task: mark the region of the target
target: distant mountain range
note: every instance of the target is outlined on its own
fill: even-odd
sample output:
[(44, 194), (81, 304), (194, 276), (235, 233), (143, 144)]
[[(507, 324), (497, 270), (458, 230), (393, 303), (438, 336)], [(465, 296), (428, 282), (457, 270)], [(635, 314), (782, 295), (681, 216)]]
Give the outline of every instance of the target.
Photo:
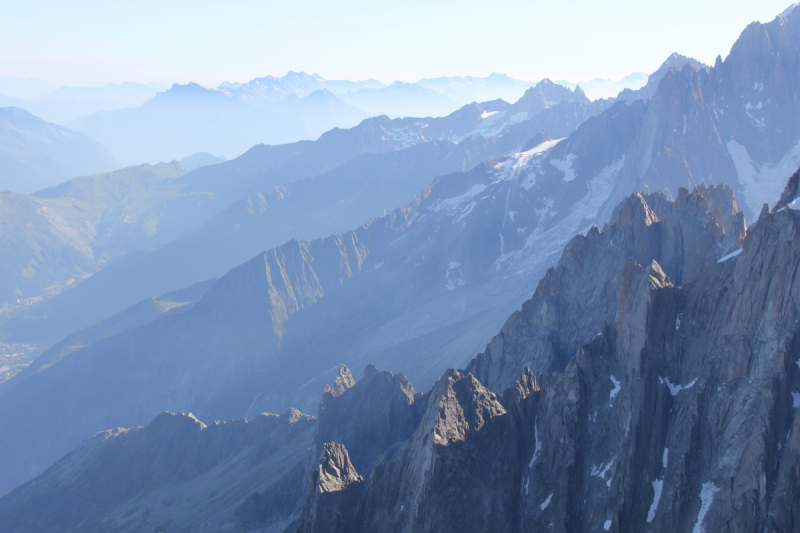
[(7, 97), (16, 98), (24, 100), (36, 100), (57, 89), (59, 87), (44, 80), (37, 78), (31, 78), (25, 79), (8, 76), (2, 76), (0, 79), (0, 95)]
[(442, 77), (436, 78), (424, 78), (418, 81), (418, 85), (435, 91), (455, 102), (463, 105), (474, 102), (502, 99), (510, 102), (518, 100), (528, 88), (537, 83), (532, 81), (516, 80), (504, 74), (493, 73), (484, 78), (468, 76)]
[[(155, 84), (121, 83), (95, 87), (55, 87), (40, 80), (0, 79), (0, 107), (13, 106), (25, 109), (49, 122), (54, 122), (85, 133), (105, 146), (125, 165), (153, 164), (182, 158), (200, 151), (222, 153), (228, 157), (236, 156), (256, 143), (279, 144), (304, 139), (313, 139), (333, 127), (350, 127), (366, 116), (386, 115), (391, 117), (444, 117), (465, 104), (499, 99), (516, 102), (534, 82), (516, 80), (500, 73), (484, 77), (450, 77), (423, 79), (416, 83), (395, 82), (387, 86), (374, 79), (360, 81), (326, 80), (318, 75), (291, 71), (282, 77), (267, 76), (244, 83), (225, 82), (215, 89), (207, 89), (195, 84), (175, 85), (162, 95)], [(612, 86), (638, 88), (636, 79), (629, 77)], [(598, 83), (592, 83), (590, 96), (594, 99)], [(614, 96), (608, 87), (602, 95)]]
[(277, 102), (270, 99), (275, 95), (272, 91), (255, 91), (249, 84), (236, 89), (207, 89), (195, 84), (176, 85), (135, 108), (101, 112), (70, 122), (70, 127), (83, 132), (102, 143), (125, 164), (137, 164), (181, 158), (202, 151), (221, 154), (227, 157), (239, 155), (256, 143), (278, 144), (314, 138), (335, 127), (351, 127), (367, 116), (363, 112), (344, 103), (326, 89), (317, 90), (302, 97), (292, 94)]
[(646, 83), (648, 78), (647, 74), (637, 72), (624, 77), (619, 80), (596, 78), (588, 81), (570, 82), (563, 80), (559, 80), (554, 82), (573, 89), (579, 86), (590, 99), (611, 98), (615, 97), (622, 91), (626, 89), (634, 90), (642, 88)]
[(53, 87), (45, 94), (41, 94), (40, 85), (26, 80), (18, 80), (3, 78), (0, 82), (0, 107), (15, 106), (26, 110), (48, 122), (66, 125), (73, 120), (103, 110), (113, 110), (139, 106), (157, 94), (160, 86), (153, 84), (148, 85), (128, 82), (117, 84), (108, 84), (98, 87), (76, 87), (64, 86), (56, 88), (48, 84), (41, 87)]

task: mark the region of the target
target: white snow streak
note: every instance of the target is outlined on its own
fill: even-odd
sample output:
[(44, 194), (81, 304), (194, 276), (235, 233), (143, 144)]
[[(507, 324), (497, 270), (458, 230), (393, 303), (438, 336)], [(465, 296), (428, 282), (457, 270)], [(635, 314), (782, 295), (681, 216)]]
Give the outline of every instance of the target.
[(612, 375), (611, 374), (610, 378), (615, 387), (610, 391), (610, 399), (615, 399), (621, 389), (621, 382), (618, 380)]
[(591, 472), (590, 471), (591, 476), (599, 477), (604, 479), (606, 474), (613, 464), (613, 463), (616, 458), (616, 456), (610, 460), (607, 464), (603, 466), (602, 464), (599, 466), (593, 466)]
[(655, 517), (659, 502), (662, 493), (663, 487), (663, 479), (657, 479), (652, 482), (654, 493), (654, 498), (653, 502), (650, 507), (647, 518), (646, 522), (651, 523)]
[(540, 509), (543, 511), (548, 507), (551, 501), (553, 494), (552, 492), (542, 504), (541, 503)]
[(701, 502), (701, 508), (698, 514), (697, 520), (691, 533), (705, 533), (705, 529), (703, 528), (702, 523), (713, 501), (714, 496), (720, 490), (711, 480), (702, 485), (702, 488), (700, 494)]
[(541, 441), (539, 440), (538, 431), (538, 416), (535, 419), (535, 448), (534, 453), (531, 460), (529, 464), (529, 469), (531, 469), (536, 461), (540, 455), (543, 448)]
[(739, 249), (726, 255), (718, 260), (717, 263), (721, 263), (733, 258), (737, 256), (742, 252), (742, 248), (739, 248)]
[(612, 520), (607, 520), (604, 522), (604, 526), (603, 526), (605, 531), (609, 531), (612, 524)]
[(564, 175), (563, 181), (568, 182), (574, 180), (576, 176), (574, 171), (572, 165), (576, 158), (575, 154), (568, 154), (564, 159), (558, 160), (551, 160), (550, 164), (563, 173)]
[(436, 205), (431, 207), (430, 210), (437, 211), (444, 209), (451, 209), (481, 193), (487, 188), (485, 184), (476, 184), (470, 188), (470, 189), (458, 196), (438, 201)]
[(798, 409), (796, 408), (800, 408), (800, 392), (792, 392), (793, 408)]

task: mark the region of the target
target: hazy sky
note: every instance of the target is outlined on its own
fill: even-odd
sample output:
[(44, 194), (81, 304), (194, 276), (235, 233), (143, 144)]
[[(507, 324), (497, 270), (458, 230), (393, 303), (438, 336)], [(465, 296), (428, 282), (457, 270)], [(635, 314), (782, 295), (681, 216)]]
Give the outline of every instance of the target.
[(770, 21), (790, 4), (785, 0), (677, 0), (543, 1), (407, 0), (390, 2), (375, 0), (306, 1), (204, 0), (86, 0), (82, 1), (0, 0), (0, 76), (39, 77), (56, 84), (133, 81), (196, 82), (212, 87), (225, 80), (244, 81), (269, 74), (281, 76), (289, 69), (316, 72), (329, 79), (374, 77), (386, 82), (396, 79), (415, 81), (422, 77), (449, 75), (485, 75), (496, 71), (534, 81), (545, 77), (575, 81), (601, 77), (617, 79), (634, 71), (651, 72), (672, 52), (678, 52), (711, 64), (718, 54), (725, 57), (740, 32), (752, 21)]

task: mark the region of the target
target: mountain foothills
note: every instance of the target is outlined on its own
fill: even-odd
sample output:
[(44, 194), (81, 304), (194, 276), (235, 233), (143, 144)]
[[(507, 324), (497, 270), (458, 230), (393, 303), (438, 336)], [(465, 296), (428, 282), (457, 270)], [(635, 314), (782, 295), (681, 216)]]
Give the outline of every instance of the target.
[(77, 133), (66, 128), (48, 123), (24, 110), (14, 107), (0, 108), (0, 189), (25, 193), (29, 193), (48, 186), (54, 185), (77, 175), (89, 174), (116, 169), (120, 165), (105, 148), (82, 133)]
[[(783, 531), (791, 529), (799, 498), (794, 481), (798, 461), (796, 392), (800, 379), (797, 368), (795, 280), (800, 269), (798, 172), (773, 210), (767, 207), (749, 230), (728, 186), (681, 189), (673, 203), (660, 193), (631, 195), (616, 207), (610, 223), (573, 238), (519, 313), (514, 313), (484, 352), (468, 362), (467, 371), (447, 370), (426, 394), (418, 393), (404, 376), (381, 371), (369, 364), (357, 383), (345, 366), (324, 394), (316, 420), (296, 411), (207, 426), (191, 415), (161, 413), (147, 427), (100, 432), (34, 479), (0, 498), (0, 520), (14, 531), (54, 530), (313, 531), (536, 531), (550, 528), (573, 531)], [(45, 509), (34, 516), (25, 509)]]

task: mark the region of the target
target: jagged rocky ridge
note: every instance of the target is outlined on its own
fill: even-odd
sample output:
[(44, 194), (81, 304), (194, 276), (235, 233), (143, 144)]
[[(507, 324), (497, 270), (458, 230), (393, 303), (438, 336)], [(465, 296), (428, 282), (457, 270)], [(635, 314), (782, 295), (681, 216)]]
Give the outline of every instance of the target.
[[(298, 531), (788, 531), (797, 529), (800, 498), (796, 483), (799, 460), (800, 348), (797, 335), (800, 212), (788, 208), (766, 209), (748, 234), (728, 188), (681, 192), (676, 203), (665, 202), (661, 195), (634, 195), (618, 208), (616, 219), (601, 231), (593, 229), (567, 247), (558, 268), (550, 270), (524, 312), (511, 318), (499, 337), (470, 366), (496, 386), (487, 388), (473, 373), (448, 370), (428, 395), (427, 408), (413, 436), (389, 449), (369, 472), (350, 469), (339, 490), (333, 480), (313, 476)], [(589, 291), (584, 299), (554, 281), (571, 273)], [(528, 331), (559, 312), (564, 320), (551, 328), (551, 339)], [(508, 388), (504, 375), (525, 363), (544, 369), (542, 384), (525, 365)], [(553, 357), (552, 338), (560, 337), (574, 348), (569, 357)], [(677, 247), (669, 229), (685, 225), (695, 231)], [(603, 253), (621, 239), (630, 255), (619, 264), (619, 252)], [(799, 175), (795, 175), (782, 202), (794, 199)], [(587, 320), (598, 329), (576, 332), (573, 325)], [(320, 472), (329, 470), (333, 456), (320, 455)], [(337, 457), (347, 457), (346, 446), (337, 448)], [(740, 249), (719, 259), (720, 254), (741, 244)], [(491, 357), (500, 352), (511, 357), (503, 361)]]
[[(617, 207), (612, 223), (573, 238), (558, 264), (542, 280), (533, 297), (465, 371), (448, 370), (427, 394), (417, 393), (405, 377), (368, 367), (357, 383), (345, 366), (323, 396), (310, 455), (306, 455), (237, 505), (227, 530), (294, 531), (699, 531), (790, 531), (799, 521), (800, 498), (795, 481), (799, 464), (800, 344), (797, 339), (800, 211), (793, 210), (800, 173), (793, 176), (775, 209), (764, 208), (758, 221), (748, 230), (731, 190), (724, 186), (681, 190), (673, 203), (660, 194), (634, 194)], [(51, 470), (0, 499), (0, 518), (25, 515), (26, 495), (36, 488), (45, 500), (66, 486)], [(96, 454), (91, 440), (56, 465)], [(302, 478), (309, 479), (305, 497), (287, 486), (303, 486)], [(118, 512), (107, 511), (97, 519), (108, 520)], [(18, 531), (32, 530), (21, 518)]]

